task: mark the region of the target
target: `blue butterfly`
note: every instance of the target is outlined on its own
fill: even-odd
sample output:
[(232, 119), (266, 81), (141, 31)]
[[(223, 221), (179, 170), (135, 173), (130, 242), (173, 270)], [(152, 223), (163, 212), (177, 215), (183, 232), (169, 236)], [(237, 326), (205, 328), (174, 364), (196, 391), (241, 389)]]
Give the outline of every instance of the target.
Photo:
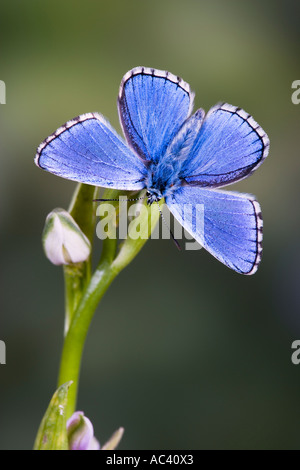
[[(238, 273), (252, 274), (256, 271), (261, 259), (262, 245), (262, 218), (259, 204), (252, 196), (215, 189), (231, 184), (248, 176), (261, 164), (268, 154), (269, 142), (267, 135), (251, 116), (242, 109), (225, 103), (214, 106), (207, 114), (200, 108), (191, 116), (194, 95), (189, 85), (180, 78), (168, 72), (144, 67), (136, 67), (125, 74), (121, 82), (118, 99), (119, 117), (127, 143), (123, 141), (103, 116), (97, 113), (84, 114), (68, 122), (47, 138), (38, 148), (35, 162), (41, 168), (61, 177), (88, 184), (122, 190), (138, 191), (146, 188), (149, 204), (164, 198), (167, 205), (175, 217), (190, 234), (216, 258)], [(184, 204), (204, 205), (204, 230), (200, 231), (195, 222), (195, 211), (184, 212)]]

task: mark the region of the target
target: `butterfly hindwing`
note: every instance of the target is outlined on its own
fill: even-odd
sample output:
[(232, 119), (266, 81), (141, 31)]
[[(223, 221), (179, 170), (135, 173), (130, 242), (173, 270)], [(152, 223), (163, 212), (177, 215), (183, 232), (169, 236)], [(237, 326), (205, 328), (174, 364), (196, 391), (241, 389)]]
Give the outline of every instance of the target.
[(123, 78), (120, 87), (118, 102), (120, 120), (128, 143), (142, 159), (157, 162), (165, 152), (167, 146), (190, 113), (193, 102), (193, 95), (188, 84), (178, 77), (166, 71), (162, 71), (145, 67), (136, 67), (127, 73)]
[[(165, 200), (169, 208), (175, 217), (190, 234), (205, 248), (220, 261), (232, 269), (243, 274), (251, 274), (255, 273), (261, 258), (262, 244), (262, 218), (259, 204), (252, 196), (226, 191), (204, 189), (197, 187), (185, 186), (172, 193), (174, 194)], [(192, 206), (192, 210), (185, 210), (185, 205)], [(204, 218), (204, 224), (201, 223), (201, 212)]]
[(78, 117), (68, 122), (45, 140), (38, 148), (35, 161), (38, 166), (56, 175), (79, 182), (105, 187), (111, 187), (115, 189), (134, 190), (139, 190), (145, 187), (146, 168), (144, 164), (121, 139), (107, 121), (99, 113), (89, 113)]
[[(195, 129), (193, 139), (193, 145), (184, 163), (181, 176), (188, 184), (206, 187), (221, 187), (235, 182), (248, 176), (261, 164), (268, 154), (269, 146), (269, 140), (266, 134), (250, 115), (240, 108), (227, 104), (214, 106), (208, 113), (199, 132)], [(185, 125), (189, 125), (189, 119)]]

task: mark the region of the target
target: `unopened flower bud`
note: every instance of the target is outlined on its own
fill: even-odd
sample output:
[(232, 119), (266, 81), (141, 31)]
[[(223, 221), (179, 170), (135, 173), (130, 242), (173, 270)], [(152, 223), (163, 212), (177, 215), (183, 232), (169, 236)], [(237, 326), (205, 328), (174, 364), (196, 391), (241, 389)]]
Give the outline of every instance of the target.
[(48, 259), (55, 265), (64, 265), (86, 261), (90, 254), (91, 246), (88, 239), (68, 212), (62, 209), (55, 209), (47, 216), (43, 233), (42, 240), (45, 253)]
[(67, 429), (69, 446), (69, 450), (100, 450), (100, 444), (94, 436), (94, 432), (92, 422), (86, 417), (82, 411), (76, 411), (67, 422)]

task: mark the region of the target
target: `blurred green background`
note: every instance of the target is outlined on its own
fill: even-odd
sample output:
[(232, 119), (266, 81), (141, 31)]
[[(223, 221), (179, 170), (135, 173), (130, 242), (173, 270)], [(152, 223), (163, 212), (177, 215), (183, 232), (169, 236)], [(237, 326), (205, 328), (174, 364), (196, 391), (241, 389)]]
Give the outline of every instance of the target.
[(63, 335), (63, 278), (61, 269), (50, 264), (42, 252), (41, 235), (46, 214), (55, 207), (68, 207), (75, 185), (38, 169), (33, 162), (36, 148), (43, 139), (66, 121), (81, 113), (99, 111), (120, 131), (116, 103), (120, 79), (130, 68), (141, 65), (167, 70), (184, 78), (196, 93), (196, 106), (207, 110), (220, 100), (242, 107), (254, 117), (269, 135), (271, 143), (270, 156), (252, 177), (235, 185), (232, 189), (255, 194), (262, 206), (264, 221), (264, 254), (258, 273), (251, 277), (235, 274), (203, 250), (178, 252), (170, 240), (150, 240), (134, 261), (115, 281), (105, 296), (93, 321), (84, 353), (78, 407), (93, 420), (96, 435), (102, 443), (121, 425), (125, 427), (125, 435), (119, 449), (300, 449), (300, 368), (291, 363), (291, 342), (300, 338), (299, 235), (300, 170), (299, 139), (300, 106), (291, 103), (292, 82), (300, 78), (299, 55), (300, 2), (296, 0), (276, 1), (205, 0), (97, 1), (2, 1), (0, 8), (0, 79), (5, 81), (7, 89), (6, 104), (0, 106), (0, 138), (1, 310), (0, 339), (7, 343), (7, 365), (0, 365), (0, 449), (31, 449), (41, 417), (55, 388)]

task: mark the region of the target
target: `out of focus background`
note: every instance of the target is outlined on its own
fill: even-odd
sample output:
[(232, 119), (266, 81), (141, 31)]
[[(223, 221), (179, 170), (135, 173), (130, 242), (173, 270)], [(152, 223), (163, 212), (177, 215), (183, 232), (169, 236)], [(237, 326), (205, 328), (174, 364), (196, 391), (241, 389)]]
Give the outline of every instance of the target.
[(105, 296), (93, 320), (84, 352), (78, 406), (93, 422), (96, 435), (102, 443), (120, 426), (126, 427), (120, 449), (300, 449), (300, 366), (291, 364), (292, 342), (300, 338), (300, 185), (300, 107), (291, 102), (292, 82), (300, 79), (299, 42), (300, 3), (296, 0), (251, 0), (213, 0), (91, 1), (2, 1), (0, 8), (0, 79), (6, 83), (6, 104), (0, 105), (0, 212), (1, 288), (0, 339), (6, 342), (7, 365), (0, 365), (0, 449), (31, 449), (40, 420), (55, 389), (62, 343), (64, 303), (62, 269), (50, 264), (43, 254), (41, 237), (45, 216), (55, 207), (67, 208), (76, 185), (40, 170), (33, 163), (36, 148), (41, 141), (67, 120), (85, 112), (100, 111), (120, 131), (116, 102), (121, 77), (132, 67), (142, 65), (170, 71), (186, 80), (196, 93), (196, 107), (207, 109), (222, 100), (243, 108), (257, 120), (270, 137), (270, 155), (256, 174), (229, 189), (255, 194), (262, 207), (264, 220), (264, 251), (261, 266), (254, 276), (242, 276), (225, 267), (204, 250), (178, 252), (170, 240), (150, 240), (135, 260), (115, 281)]

